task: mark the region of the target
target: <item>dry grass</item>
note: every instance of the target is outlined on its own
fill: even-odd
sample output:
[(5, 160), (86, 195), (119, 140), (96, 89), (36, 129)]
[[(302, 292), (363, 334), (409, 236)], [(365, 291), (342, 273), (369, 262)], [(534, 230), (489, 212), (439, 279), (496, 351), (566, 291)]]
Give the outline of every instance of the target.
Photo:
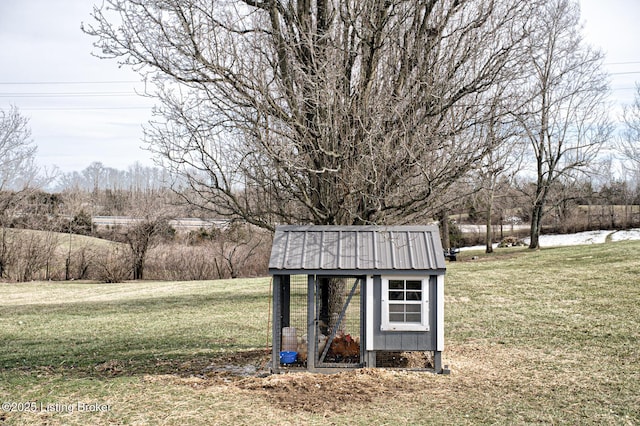
[(269, 357), (263, 348), (267, 332), (269, 279), (206, 282), (98, 284), (76, 283), (3, 285), (0, 306), (0, 339), (7, 343), (0, 348), (0, 402), (33, 401), (66, 404), (97, 402), (110, 405), (105, 412), (0, 412), (0, 424), (73, 424), (432, 424), (640, 424), (640, 270), (636, 259), (640, 242), (623, 242), (602, 245), (529, 251), (513, 249), (473, 261), (450, 262), (446, 280), (446, 346), (443, 359), (452, 372), (448, 375), (378, 369), (364, 369), (329, 375), (301, 373), (265, 376), (258, 374)]

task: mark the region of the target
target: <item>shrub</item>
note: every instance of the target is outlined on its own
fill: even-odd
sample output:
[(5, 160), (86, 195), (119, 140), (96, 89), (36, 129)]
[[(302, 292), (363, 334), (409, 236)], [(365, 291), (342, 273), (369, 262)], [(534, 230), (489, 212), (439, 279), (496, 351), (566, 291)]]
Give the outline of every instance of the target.
[(515, 236), (509, 236), (502, 239), (503, 240), (499, 243), (498, 247), (503, 248), (508, 247), (523, 246), (527, 245), (522, 240)]
[(132, 272), (129, 259), (126, 252), (122, 246), (113, 245), (113, 246), (99, 249), (95, 258), (95, 269), (96, 279), (106, 283), (113, 283), (122, 282), (130, 278)]
[(0, 250), (0, 272), (3, 277), (12, 281), (23, 282), (40, 279), (48, 279), (52, 278), (51, 269), (58, 241), (57, 234), (49, 232), (23, 231), (25, 232), (2, 229), (0, 237), (2, 247)]
[(162, 280), (205, 280), (218, 278), (215, 271), (212, 252), (208, 244), (193, 245), (177, 244), (163, 244), (151, 250), (148, 257), (146, 269), (148, 278)]

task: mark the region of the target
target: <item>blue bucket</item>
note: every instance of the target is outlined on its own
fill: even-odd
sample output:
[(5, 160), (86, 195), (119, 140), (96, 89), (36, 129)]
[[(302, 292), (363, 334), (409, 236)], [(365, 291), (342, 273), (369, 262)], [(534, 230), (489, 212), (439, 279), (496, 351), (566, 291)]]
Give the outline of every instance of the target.
[(280, 353), (280, 363), (283, 364), (290, 364), (295, 362), (297, 357), (297, 352), (293, 351), (283, 351), (281, 352)]

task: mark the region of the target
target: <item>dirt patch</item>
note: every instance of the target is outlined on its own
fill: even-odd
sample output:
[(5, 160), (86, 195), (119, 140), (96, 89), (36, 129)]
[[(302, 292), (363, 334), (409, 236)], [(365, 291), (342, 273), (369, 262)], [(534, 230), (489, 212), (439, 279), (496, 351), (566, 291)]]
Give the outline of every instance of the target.
[(355, 408), (369, 404), (373, 402), (391, 399), (395, 396), (419, 390), (424, 379), (424, 375), (432, 375), (428, 373), (413, 373), (380, 369), (370, 369), (366, 368), (331, 374), (297, 373), (273, 375), (263, 378), (253, 378), (244, 380), (237, 383), (238, 387), (258, 393), (282, 409), (291, 410), (299, 410), (317, 414), (329, 412), (334, 413), (352, 412)]
[(376, 362), (377, 367), (390, 368), (422, 369), (434, 369), (434, 362), (432, 352), (409, 352), (387, 351), (378, 351)]
[[(351, 369), (333, 374), (324, 374), (295, 371), (278, 374), (267, 374), (263, 369), (247, 375), (236, 372), (258, 364), (260, 359), (266, 359), (264, 353), (249, 364), (212, 364), (208, 370), (195, 376), (162, 375), (146, 376), (145, 381), (188, 387), (197, 393), (228, 396), (232, 402), (243, 408), (249, 402), (254, 407), (261, 407), (273, 413), (299, 413), (302, 419), (307, 415), (317, 415), (329, 418), (346, 418), (353, 413), (386, 411), (391, 401), (400, 414), (405, 409), (417, 416), (415, 407), (437, 401), (444, 411), (468, 410), (471, 405), (490, 411), (500, 411), (501, 415), (524, 400), (538, 401), (553, 397), (558, 390), (567, 386), (561, 374), (549, 374), (549, 367), (554, 358), (543, 350), (514, 348), (488, 340), (478, 339), (448, 346), (444, 362), (449, 366), (450, 374), (442, 375), (412, 369), (376, 368)], [(235, 359), (252, 360), (247, 354), (236, 354), (223, 361), (230, 362)], [(494, 401), (502, 401), (497, 407)], [(413, 422), (408, 417), (405, 423)]]
[[(225, 392), (238, 392), (248, 394), (253, 398), (258, 397), (283, 410), (302, 411), (315, 414), (324, 413), (344, 413), (374, 403), (384, 404), (390, 399), (401, 398), (424, 389), (426, 383), (437, 376), (424, 367), (432, 366), (431, 354), (419, 352), (388, 352), (386, 368), (377, 368), (347, 369), (343, 372), (331, 374), (310, 373), (303, 370), (277, 374), (270, 374), (267, 367), (272, 355), (264, 350), (229, 353), (212, 359), (208, 365), (203, 366), (200, 361), (191, 364), (183, 363), (171, 374), (145, 375), (144, 380), (150, 382), (161, 382), (187, 386), (197, 390), (219, 390), (223, 388)], [(113, 368), (109, 362), (100, 368)]]
[(242, 377), (230, 369), (226, 371), (213, 369), (198, 377), (181, 377), (169, 375), (146, 376), (144, 381), (169, 383), (188, 386), (197, 390), (218, 389), (223, 386), (226, 392), (237, 391), (250, 394), (252, 398), (259, 397), (283, 410), (302, 411), (315, 414), (328, 413), (345, 413), (372, 403), (383, 404), (390, 399), (399, 398), (424, 389), (425, 381), (436, 376), (433, 373), (397, 370), (365, 368), (330, 374), (299, 372), (263, 376), (255, 375)]
[(358, 374), (348, 373), (341, 373), (330, 375), (303, 373), (273, 375), (263, 379), (242, 381), (238, 384), (241, 388), (258, 393), (282, 409), (291, 410), (300, 410), (315, 413), (330, 411), (336, 413), (341, 413), (347, 407), (371, 402), (375, 395), (377, 386), (366, 386), (364, 382), (372, 382), (371, 377), (360, 372)]
[[(343, 413), (376, 401), (383, 403), (389, 399), (424, 389), (425, 381), (436, 376), (432, 372), (399, 370), (392, 367), (423, 368), (432, 361), (426, 353), (391, 353), (389, 368), (377, 368), (349, 369), (342, 372), (331, 374), (312, 373), (301, 371), (279, 374), (270, 374), (267, 370), (271, 355), (263, 350), (255, 351), (230, 353), (212, 360), (210, 364), (196, 372), (193, 365), (178, 372), (181, 377), (173, 375), (146, 376), (147, 381), (162, 381), (185, 385), (197, 389), (203, 389), (225, 387), (227, 391), (245, 392), (264, 399), (273, 405), (285, 410), (303, 411), (316, 414), (321, 413)], [(193, 374), (189, 378), (184, 375), (189, 369)]]
[[(221, 358), (194, 376), (189, 377), (173, 375), (146, 376), (144, 380), (188, 386), (198, 391), (237, 394), (239, 399), (262, 400), (274, 407), (291, 412), (304, 412), (312, 414), (345, 414), (361, 408), (370, 410), (374, 406), (386, 406), (392, 400), (399, 406), (413, 402), (417, 396), (430, 399), (441, 399), (443, 403), (456, 404), (459, 393), (468, 392), (489, 400), (496, 388), (516, 390), (516, 378), (510, 374), (505, 374), (504, 368), (510, 369), (516, 364), (531, 364), (533, 353), (516, 353), (499, 345), (469, 343), (463, 346), (450, 346), (448, 352), (451, 374), (444, 376), (425, 371), (411, 370), (410, 365), (422, 365), (425, 361), (421, 354), (412, 354), (419, 358), (401, 357), (410, 369), (380, 368), (368, 368), (348, 370), (333, 374), (310, 373), (302, 371), (268, 375), (264, 370), (257, 369), (252, 373), (248, 373), (269, 358), (264, 352), (230, 354), (228, 358)], [(503, 368), (496, 368), (496, 360)]]

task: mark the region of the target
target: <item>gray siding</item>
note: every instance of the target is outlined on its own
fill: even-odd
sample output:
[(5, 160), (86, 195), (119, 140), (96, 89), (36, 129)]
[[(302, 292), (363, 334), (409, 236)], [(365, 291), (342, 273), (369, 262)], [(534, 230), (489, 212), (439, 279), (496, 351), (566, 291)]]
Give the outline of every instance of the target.
[(381, 331), (381, 311), (382, 289), (381, 276), (375, 275), (373, 281), (373, 307), (368, 307), (368, 309), (373, 309), (373, 350), (400, 351), (427, 351), (436, 350), (436, 336), (437, 314), (436, 310), (437, 296), (437, 284), (434, 276), (430, 277), (429, 284), (429, 317), (430, 323), (429, 331), (417, 331), (413, 332), (407, 331)]

